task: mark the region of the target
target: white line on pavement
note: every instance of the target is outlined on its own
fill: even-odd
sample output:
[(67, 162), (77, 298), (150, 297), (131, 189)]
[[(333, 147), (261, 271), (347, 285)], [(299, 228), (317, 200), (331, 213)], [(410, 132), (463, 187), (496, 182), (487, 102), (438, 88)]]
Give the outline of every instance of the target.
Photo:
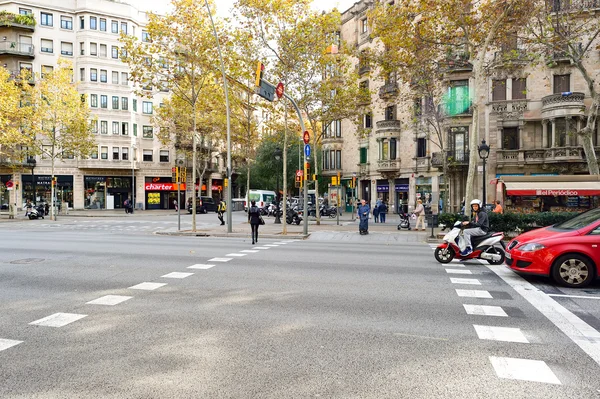
[(263, 246), (268, 247), (277, 247), (280, 245), (270, 244), (266, 244)]
[(23, 342), (23, 341), (12, 340), (8, 339), (4, 339), (0, 338), (0, 351), (2, 351), (17, 345)]
[(496, 373), (499, 378), (510, 379), (556, 384), (560, 385), (561, 383), (545, 362), (537, 360), (522, 359), (490, 356), (489, 358), (494, 368)]
[(457, 269), (445, 269), (448, 274), (466, 274), (470, 275), (473, 273), (469, 270)]
[(478, 279), (458, 278), (451, 278), (450, 277), (451, 283), (456, 284), (477, 285), (481, 285), (481, 283)]
[(227, 262), (233, 259), (231, 258), (214, 258), (207, 260), (210, 262)]
[(567, 298), (586, 299), (593, 299), (600, 300), (600, 296), (580, 296), (576, 295), (556, 294), (548, 294), (548, 296), (553, 297), (563, 297)]
[(525, 336), (519, 328), (515, 328), (499, 327), (491, 326), (473, 325), (476, 331), (479, 338), (483, 340), (489, 340), (509, 342), (524, 343), (530, 343)]
[(533, 306), (537, 309), (594, 360), (600, 366), (600, 333), (595, 329), (537, 288), (504, 266), (495, 266), (487, 265), (488, 268), (493, 271)]
[(240, 257), (247, 256), (247, 254), (243, 253), (231, 253), (224, 256), (229, 257)]
[(254, 247), (255, 249), (262, 250), (266, 250), (271, 248), (264, 246), (266, 247)]
[(134, 297), (128, 296), (111, 295), (107, 295), (86, 303), (88, 304), (103, 305), (109, 306), (113, 306), (122, 303)]
[(467, 314), (472, 315), (485, 316), (489, 316), (508, 317), (507, 313), (501, 308), (503, 307), (495, 306), (474, 305), (468, 304), (463, 304), (464, 307)]
[(190, 276), (194, 274), (195, 273), (188, 273), (176, 272), (172, 272), (165, 275), (161, 276), (163, 278), (167, 278), (182, 279)]
[(47, 317), (28, 323), (31, 325), (36, 325), (50, 327), (62, 327), (83, 318), (87, 316), (82, 314), (60, 313), (56, 313)]
[(189, 269), (209, 269), (215, 266), (216, 265), (206, 264), (197, 264), (187, 267)]
[(130, 289), (145, 290), (149, 290), (149, 291), (157, 289), (166, 285), (168, 284), (164, 283), (157, 283), (145, 282), (133, 286), (128, 288)]
[(493, 299), (492, 295), (487, 291), (483, 290), (470, 290), (456, 289), (456, 292), (459, 297), (465, 297), (480, 298)]
[(256, 250), (243, 250), (239, 252), (248, 253), (257, 253), (260, 251)]

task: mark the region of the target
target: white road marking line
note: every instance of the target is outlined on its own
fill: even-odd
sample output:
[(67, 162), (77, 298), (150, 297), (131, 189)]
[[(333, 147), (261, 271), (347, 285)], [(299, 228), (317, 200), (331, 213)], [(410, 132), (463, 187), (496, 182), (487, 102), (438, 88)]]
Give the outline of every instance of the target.
[(257, 253), (260, 251), (256, 250), (243, 250), (239, 252), (248, 253)]
[(520, 380), (553, 384), (561, 385), (561, 383), (556, 376), (545, 362), (537, 360), (522, 359), (490, 356), (489, 358), (496, 373), (499, 378)]
[(271, 248), (267, 247), (254, 247), (255, 249), (262, 250), (267, 250)]
[(467, 314), (472, 315), (485, 316), (489, 316), (508, 317), (507, 313), (501, 308), (503, 307), (495, 306), (474, 305), (468, 304), (463, 304), (464, 307)]
[(504, 266), (495, 266), (487, 265), (488, 268), (493, 271), (532, 305), (542, 313), (549, 320), (563, 332), (598, 364), (600, 365), (600, 333), (595, 329), (537, 288)]
[(548, 296), (553, 297), (563, 297), (567, 298), (586, 299), (593, 299), (600, 300), (600, 296), (580, 296), (576, 295), (556, 294), (548, 294)]
[(452, 262), (453, 263), (443, 265), (443, 267), (455, 267), (462, 268), (467, 267), (463, 264)]
[(231, 253), (224, 256), (229, 257), (240, 257), (247, 256), (247, 254), (243, 253)]
[(458, 278), (451, 278), (450, 277), (451, 283), (456, 284), (477, 285), (481, 285), (481, 283), (478, 279)]
[(160, 277), (164, 278), (168, 278), (181, 279), (186, 278), (194, 274), (194, 273), (173, 272), (172, 272), (162, 276)]
[(459, 297), (465, 297), (480, 298), (493, 299), (492, 295), (487, 291), (483, 290), (472, 290), (456, 289), (456, 292)]
[(164, 283), (157, 283), (145, 282), (133, 286), (128, 288), (130, 289), (145, 290), (149, 290), (149, 291), (157, 289), (166, 285), (168, 284)]
[(113, 306), (122, 303), (134, 297), (128, 296), (111, 295), (107, 295), (88, 302), (86, 304), (100, 305)]
[(277, 247), (280, 245), (270, 244), (267, 244), (263, 246), (267, 247)]
[(287, 242), (274, 242), (273, 244), (281, 245), (285, 245), (289, 243)]
[(56, 313), (47, 317), (28, 323), (31, 325), (36, 325), (50, 327), (62, 327), (83, 318), (87, 316), (82, 314), (60, 313)]
[(525, 336), (519, 328), (515, 328), (501, 327), (491, 326), (473, 325), (477, 333), (479, 338), (483, 340), (489, 340), (509, 342), (524, 343), (530, 343)]
[(215, 266), (216, 265), (206, 264), (197, 264), (187, 267), (189, 269), (209, 269)]
[(233, 259), (231, 258), (214, 258), (207, 260), (210, 262), (227, 262)]
[(12, 340), (8, 339), (4, 339), (0, 338), (0, 351), (2, 351), (17, 345), (23, 342), (24, 341)]
[(466, 274), (470, 275), (472, 274), (471, 270), (453, 269), (445, 269), (448, 274)]

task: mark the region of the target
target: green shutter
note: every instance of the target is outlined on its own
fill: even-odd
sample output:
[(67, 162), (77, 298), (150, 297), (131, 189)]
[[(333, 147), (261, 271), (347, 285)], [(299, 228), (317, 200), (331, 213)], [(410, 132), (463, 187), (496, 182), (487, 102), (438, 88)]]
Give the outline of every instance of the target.
[(137, 124), (133, 124), (133, 135), (136, 136), (137, 136)]
[(361, 149), (360, 147), (360, 163), (362, 164), (366, 164), (367, 162), (367, 149), (366, 147), (362, 147)]

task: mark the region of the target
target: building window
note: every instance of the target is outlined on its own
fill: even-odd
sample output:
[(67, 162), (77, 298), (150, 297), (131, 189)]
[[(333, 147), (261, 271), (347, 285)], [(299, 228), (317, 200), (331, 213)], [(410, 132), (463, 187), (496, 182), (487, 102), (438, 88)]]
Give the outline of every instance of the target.
[(100, 82), (105, 83), (107, 83), (107, 71), (105, 70), (101, 70), (100, 73)]
[(380, 142), (380, 160), (388, 160), (389, 158), (389, 143), (387, 140), (383, 140), (381, 141)]
[(365, 114), (364, 119), (364, 128), (372, 128), (372, 116), (369, 112), (368, 114)]
[(119, 72), (113, 71), (112, 74), (112, 84), (118, 84), (119, 76)]
[(120, 123), (118, 122), (114, 122), (113, 120), (112, 125), (112, 134), (115, 135), (119, 135), (120, 133)]
[(93, 56), (97, 56), (97, 43), (90, 43), (90, 55)]
[(41, 12), (40, 23), (43, 26), (47, 26), (52, 27), (53, 25), (53, 14), (49, 13)]
[(123, 162), (128, 160), (128, 153), (129, 148), (127, 147), (122, 147), (121, 150), (121, 154)]
[(169, 162), (169, 151), (167, 150), (160, 150), (159, 161), (162, 162)]
[(367, 18), (363, 18), (360, 22), (360, 25), (361, 33), (365, 33), (368, 32), (368, 20)]
[(153, 138), (153, 128), (154, 127), (145, 125), (144, 127), (143, 125), (143, 138), (145, 138), (149, 139)]
[(153, 160), (153, 150), (143, 150), (143, 161), (146, 162), (152, 162)]
[(418, 138), (417, 141), (417, 157), (426, 157), (427, 155), (427, 142), (426, 138)]
[(80, 55), (85, 55), (85, 44), (84, 42), (80, 42)]
[(387, 106), (385, 110), (385, 120), (395, 120), (396, 118), (396, 107), (394, 106)]
[(108, 147), (106, 146), (102, 146), (101, 149), (101, 159), (103, 160), (107, 160), (108, 158)]
[(101, 121), (100, 125), (101, 127), (101, 134), (105, 134), (104, 135), (108, 134), (108, 122), (106, 121)]
[(395, 138), (391, 138), (390, 141), (390, 160), (395, 160), (397, 156), (397, 141)]
[(502, 141), (503, 149), (508, 150), (519, 150), (519, 145), (518, 128), (514, 127), (510, 128), (503, 128), (502, 133)]
[(128, 73), (126, 72), (122, 72), (121, 75), (121, 84), (127, 86), (128, 84)]
[(505, 101), (506, 99), (506, 79), (502, 79), (504, 80), (492, 80), (492, 101)]
[(32, 10), (30, 9), (19, 8), (19, 14), (22, 15), (32, 15)]
[(127, 24), (126, 22), (122, 22), (121, 25), (121, 32), (125, 34), (127, 34)]
[(446, 103), (448, 115), (458, 115), (468, 113), (471, 105), (469, 90), (468, 80), (456, 80), (451, 82), (449, 89), (448, 87), (447, 104)]
[(113, 160), (119, 160), (120, 158), (120, 154), (119, 147), (113, 147)]
[(64, 29), (69, 30), (73, 30), (73, 24), (72, 17), (65, 16), (61, 16), (61, 28)]
[(112, 58), (114, 59), (118, 59), (119, 57), (118, 53), (119, 53), (118, 47), (116, 46), (112, 46), (111, 49)]
[(107, 108), (107, 95), (101, 95), (100, 98), (100, 107), (103, 108)]
[(98, 152), (97, 148), (93, 150), (92, 149), (91, 156), (90, 154), (91, 158), (92, 159), (98, 159)]
[(85, 17), (80, 17), (80, 28), (81, 30), (85, 29)]
[(124, 110), (128, 110), (128, 97), (122, 97), (121, 100), (121, 109)]
[(570, 74), (565, 74), (567, 75), (554, 75), (554, 94), (558, 94), (566, 92), (570, 92)]
[(150, 42), (150, 38), (148, 32), (143, 30), (142, 33), (142, 42)]
[(113, 96), (112, 99), (112, 109), (114, 109), (118, 110), (119, 108), (119, 97), (117, 96)]
[(137, 124), (134, 123), (133, 126), (133, 136), (136, 137), (137, 137), (137, 126), (138, 128)]
[(121, 125), (121, 134), (125, 136), (127, 136), (129, 134), (128, 129), (128, 123), (126, 122), (122, 122)]
[(336, 150), (335, 153), (335, 168), (339, 170), (343, 169), (342, 168), (341, 161), (341, 150)]
[(111, 32), (114, 33), (118, 33), (119, 31), (118, 21), (111, 21)]
[(106, 58), (107, 56), (107, 45), (103, 44), (100, 44), (100, 51), (99, 56), (103, 58)]
[(524, 78), (521, 78), (517, 79), (513, 79), (512, 82), (512, 100), (526, 99), (527, 91), (526, 83), (526, 79)]
[(93, 134), (97, 134), (98, 132), (98, 122), (97, 120), (93, 120), (91, 124), (92, 132)]
[(329, 150), (324, 150), (323, 153), (322, 157), (323, 159), (323, 168), (324, 170), (328, 170), (329, 168), (329, 155), (328, 157)]
[(102, 31), (106, 32), (107, 28), (107, 24), (106, 19), (102, 18), (100, 18), (100, 31)]
[(69, 56), (73, 56), (73, 43), (63, 42), (61, 42), (61, 55)]
[(98, 81), (97, 80), (97, 69), (95, 68), (91, 68), (90, 71), (90, 80), (94, 82)]
[(98, 106), (98, 95), (96, 94), (91, 94), (90, 97), (90, 103), (91, 107), (97, 108)]
[(143, 114), (153, 114), (153, 106), (152, 102), (148, 102), (144, 101), (143, 104)]
[(90, 17), (90, 29), (95, 30), (97, 29), (97, 18), (95, 17)]
[(41, 52), (48, 53), (53, 53), (53, 41), (51, 40), (45, 39), (41, 39)]
[(362, 164), (366, 164), (368, 161), (368, 148), (364, 147), (361, 147), (360, 150), (359, 154), (360, 156), (360, 163)]
[(85, 68), (80, 68), (80, 81), (85, 81)]
[(566, 119), (564, 118), (557, 118), (554, 125), (556, 130), (556, 135), (555, 133), (556, 141), (556, 146), (560, 147), (564, 147), (566, 146), (568, 141), (567, 138), (567, 128)]
[(137, 112), (137, 99), (133, 99), (132, 101), (133, 111), (136, 112)]

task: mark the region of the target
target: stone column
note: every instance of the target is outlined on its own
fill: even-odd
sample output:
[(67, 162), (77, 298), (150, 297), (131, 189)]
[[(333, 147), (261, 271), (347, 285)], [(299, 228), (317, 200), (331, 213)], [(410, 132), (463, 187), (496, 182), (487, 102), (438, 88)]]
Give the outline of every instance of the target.
[(548, 138), (548, 120), (542, 120), (542, 146), (543, 148), (547, 148), (549, 147)]
[(577, 133), (578, 132), (581, 130), (582, 126), (582, 119), (581, 117), (577, 117), (576, 120), (576, 126), (577, 130), (575, 140), (577, 146), (581, 146), (583, 145), (583, 141), (581, 136)]
[(522, 150), (524, 149), (524, 130), (522, 125), (519, 125), (517, 128), (518, 133), (519, 137), (519, 149)]
[(409, 184), (408, 203), (408, 214), (412, 213), (415, 208), (416, 204), (416, 178), (412, 176), (409, 180)]
[(395, 209), (395, 179), (391, 178), (388, 181), (389, 188), (388, 193), (389, 197), (388, 208), (388, 214), (390, 214), (394, 213)]
[(552, 142), (550, 147), (555, 148), (556, 146), (557, 141), (556, 132), (556, 121), (553, 117), (550, 121), (551, 121), (552, 129), (551, 138)]
[(565, 146), (572, 146), (573, 144), (573, 138), (571, 137), (570, 130), (572, 118), (571, 116), (567, 116), (566, 118), (565, 116), (565, 135), (566, 133), (565, 142)]

